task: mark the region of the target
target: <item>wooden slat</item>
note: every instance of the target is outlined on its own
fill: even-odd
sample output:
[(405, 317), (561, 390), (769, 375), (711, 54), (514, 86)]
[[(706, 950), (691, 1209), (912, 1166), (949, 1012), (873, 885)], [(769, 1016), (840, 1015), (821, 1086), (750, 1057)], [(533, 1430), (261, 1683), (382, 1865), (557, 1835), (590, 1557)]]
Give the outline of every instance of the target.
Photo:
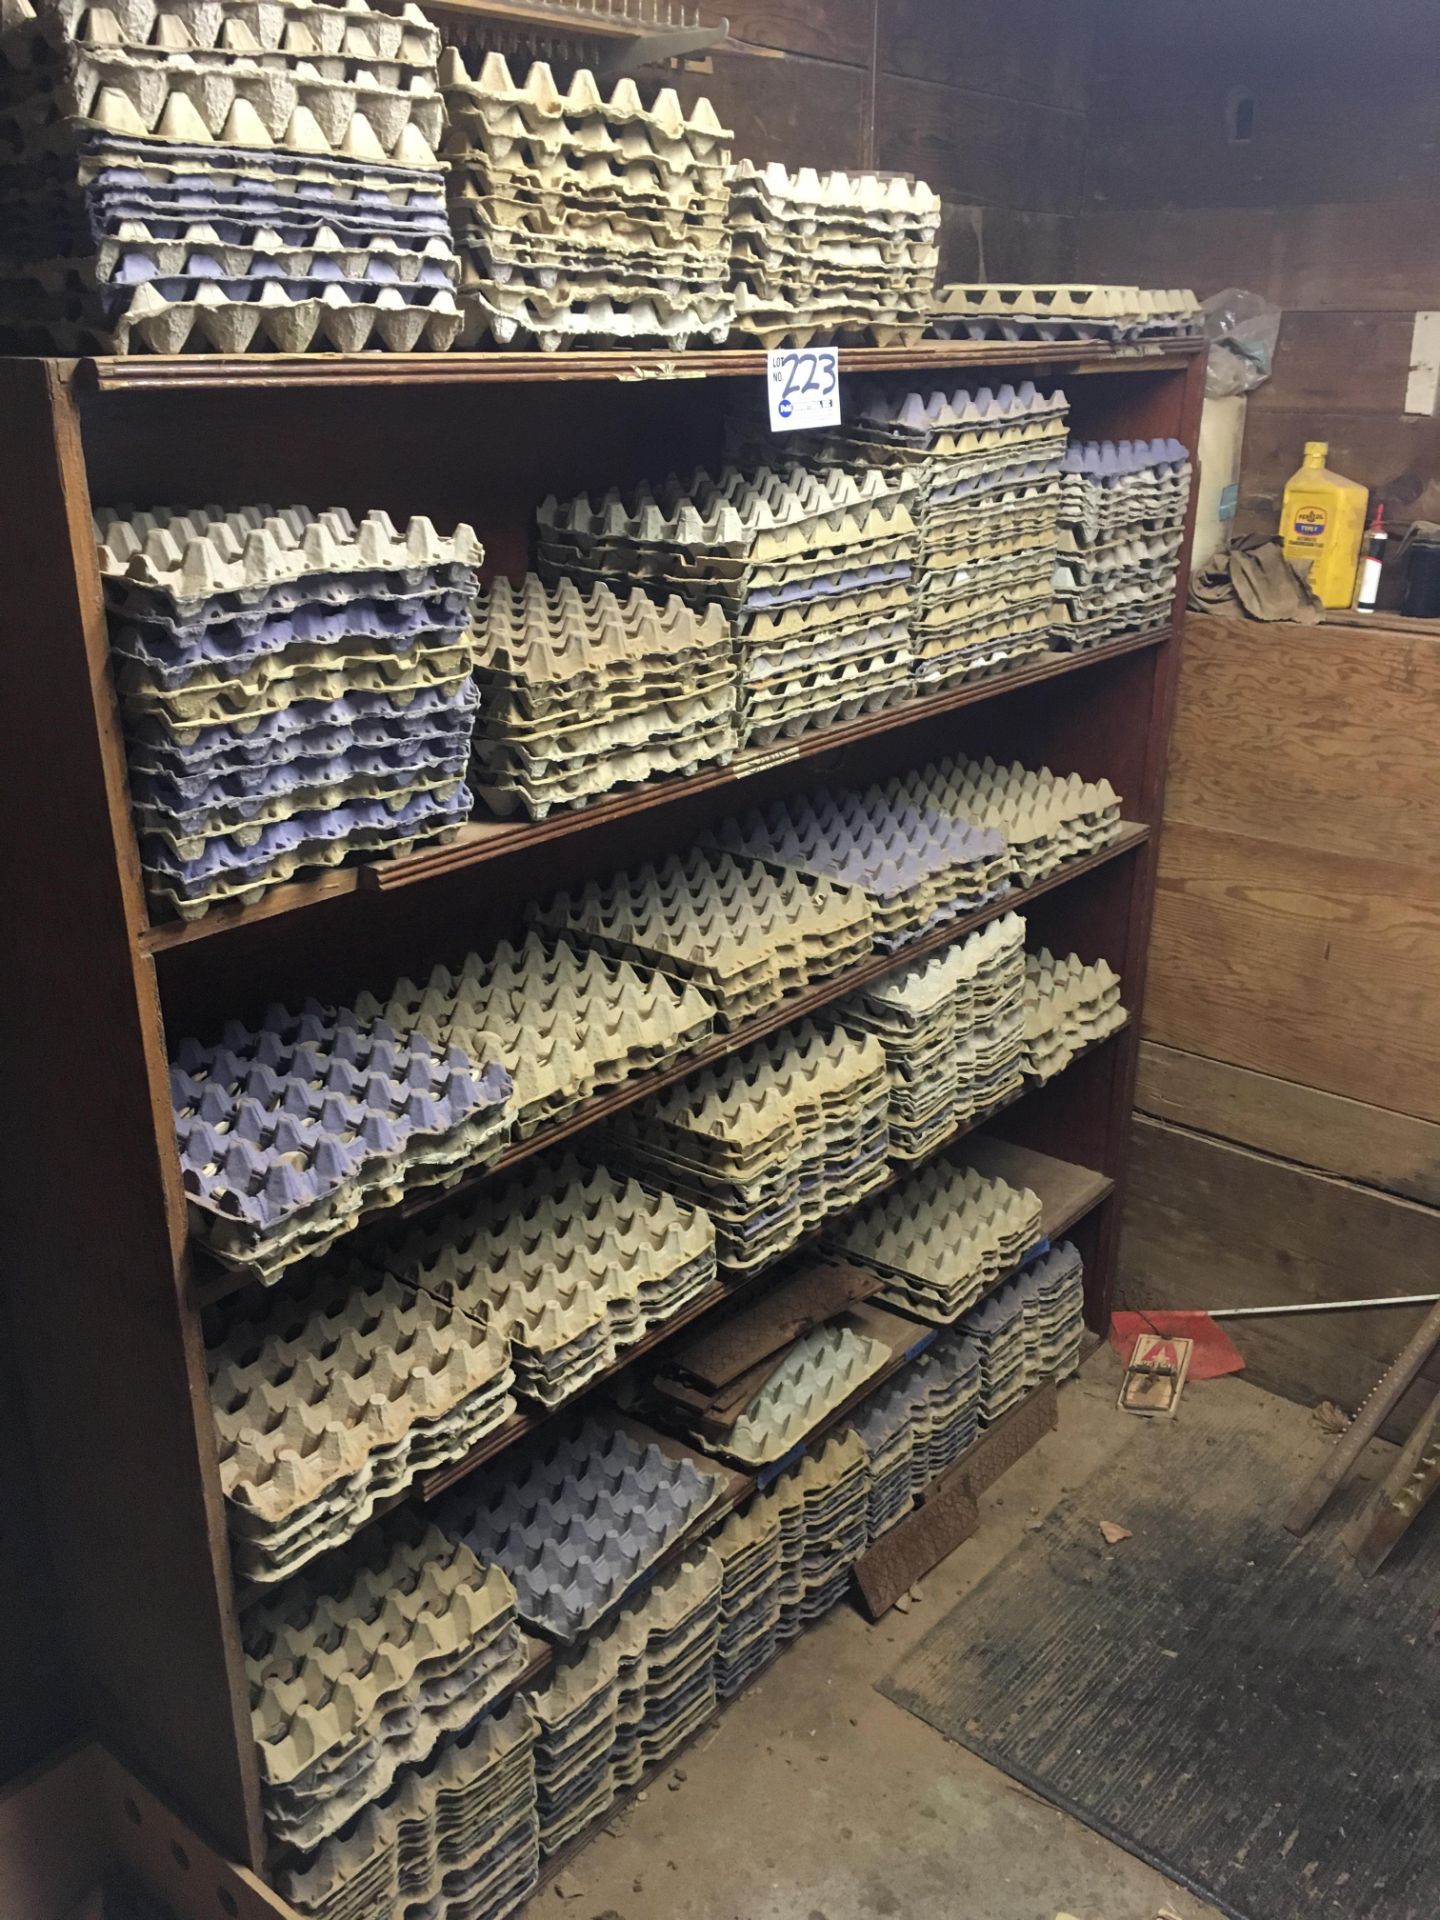
[(1270, 840), (1315, 851), (1440, 871), (1440, 784), (1435, 777), (1435, 741), (1440, 738), (1440, 646), (1433, 635), (1384, 628), (1310, 627), (1195, 615), (1188, 624), (1165, 810), (1165, 820)]
[(733, 130), (733, 155), (760, 163), (776, 159), (793, 167), (802, 165), (852, 170), (862, 165), (862, 119), (866, 77), (860, 67), (791, 55), (779, 60), (755, 55), (716, 55), (707, 72), (672, 76), (683, 104), (690, 108), (701, 95), (710, 100), (724, 125)]
[(1415, 312), (1289, 311), (1283, 316), (1271, 377), (1247, 396), (1247, 438), (1258, 415), (1274, 411), (1304, 411), (1320, 416), (1316, 432), (1327, 439), (1330, 412), (1374, 413), (1396, 422), (1403, 416)]
[[(812, 0), (726, 0), (723, 7), (732, 39), (837, 63), (866, 68), (870, 60), (871, 28), (869, 0), (824, 0), (818, 5)], [(708, 75), (699, 77), (702, 89)]]
[[(883, 72), (939, 83), (960, 93), (953, 108), (958, 119), (971, 109), (971, 94), (993, 95), (1011, 103), (1038, 103), (1083, 114), (1087, 106), (1093, 19), (1089, 7), (1056, 7), (1051, 0), (966, 0), (964, 5), (935, 6), (932, 0), (888, 0), (879, 8), (879, 63)], [(1077, 173), (1070, 185), (1078, 195), (1080, 181)]]
[(193, 944), (361, 888), (388, 892), (592, 832), (596, 826), (684, 802), (699, 794), (725, 790), (779, 765), (830, 755), (858, 742), (915, 725), (1041, 681), (1089, 669), (1117, 657), (1163, 644), (1171, 629), (1148, 634), (1129, 636), (1080, 653), (1057, 653), (1029, 666), (808, 735), (787, 747), (743, 750), (728, 766), (711, 768), (684, 780), (657, 781), (603, 798), (587, 808), (556, 811), (542, 821), (471, 821), (452, 841), (405, 855), (278, 887), (253, 906), (221, 907), (191, 922), (165, 921), (146, 930), (141, 943), (151, 953)]
[(1261, 839), (1172, 823), (1164, 834), (1153, 938), (1153, 975), (1145, 1018), (1145, 1038), (1431, 1120), (1440, 1119), (1440, 892), (1433, 875), (1385, 861), (1326, 855)]
[(1285, 309), (1395, 312), (1440, 307), (1435, 261), (1440, 260), (1440, 196), (1419, 203), (1383, 199), (1363, 205), (1149, 207), (1134, 211), (1090, 206), (1080, 214), (1080, 272), (1087, 278), (1151, 285), (1191, 285), (1202, 297), (1231, 286), (1252, 290)]
[(1052, 107), (1017, 103), (984, 94), (957, 95), (953, 88), (882, 72), (877, 87), (878, 160), (880, 167), (914, 173), (950, 200), (1035, 212), (1069, 213), (1075, 210), (1084, 141), (1084, 118)]
[(9, 1064), (17, 1087), (33, 1089), (7, 1195), (9, 1300), (63, 1613), (52, 1629), (65, 1637), (89, 1719), (119, 1752), (143, 1755), (153, 1777), (239, 1860), (259, 1851), (258, 1781), (240, 1646), (228, 1605), (229, 1561), (198, 1322), (178, 1292), (185, 1223), (154, 974), (132, 945), (145, 913), (124, 787), (123, 747), (108, 669), (108, 645), (78, 423), (55, 367), (41, 360), (0, 361), (0, 411), (19, 456), (0, 462), (0, 519), (9, 531), (10, 587), (0, 603), (0, 663), (13, 733), (3, 762), (7, 908), (24, 937), (8, 941)]
[[(96, 356), (73, 363), (76, 385), (103, 391), (221, 390), (239, 385), (271, 388), (310, 387), (549, 384), (584, 381), (680, 380), (763, 376), (766, 364), (765, 352), (748, 347), (678, 353), (656, 350), (537, 353), (514, 352), (417, 354), (177, 355)], [(1196, 341), (1155, 341), (1142, 353), (1101, 342), (1082, 343), (931, 341), (903, 348), (841, 348), (841, 372), (934, 371), (954, 366), (1053, 367), (1068, 373), (1089, 369), (1143, 373), (1185, 362), (1199, 352)], [(755, 63), (767, 72), (776, 63)]]
[[(1132, 1180), (1121, 1249), (1119, 1305), (1195, 1309), (1432, 1292), (1440, 1269), (1440, 1212), (1143, 1118), (1136, 1118)], [(1244, 1355), (1249, 1377), (1259, 1385), (1309, 1404), (1328, 1397), (1350, 1410), (1359, 1405), (1424, 1315), (1421, 1308), (1232, 1322), (1226, 1328)], [(1412, 1394), (1395, 1416), (1400, 1430), (1412, 1426), (1420, 1404)], [(1440, 1384), (1440, 1367), (1431, 1366), (1433, 1384)]]
[(1331, 1093), (1147, 1041), (1141, 1047), (1136, 1109), (1146, 1116), (1215, 1136), (1319, 1171), (1440, 1207), (1440, 1125)]

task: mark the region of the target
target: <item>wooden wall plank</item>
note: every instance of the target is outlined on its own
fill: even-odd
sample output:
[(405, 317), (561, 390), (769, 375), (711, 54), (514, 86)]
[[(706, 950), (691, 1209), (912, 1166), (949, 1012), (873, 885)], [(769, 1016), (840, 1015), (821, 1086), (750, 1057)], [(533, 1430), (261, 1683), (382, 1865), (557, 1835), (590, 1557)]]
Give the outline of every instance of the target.
[(1136, 1110), (1149, 1117), (1221, 1138), (1362, 1185), (1373, 1186), (1431, 1206), (1440, 1206), (1440, 1125), (1149, 1041), (1140, 1046)]
[[(1090, 179), (1095, 196), (1115, 206), (1284, 206), (1426, 198), (1440, 180), (1440, 151), (1433, 137), (1432, 77), (1440, 54), (1440, 15), (1423, 0), (1392, 0), (1368, 11), (1359, 34), (1341, 0), (1312, 0), (1301, 23), (1292, 9), (1255, 7), (1244, 0), (1212, 0), (1203, 9), (1162, 0), (1154, 6), (1112, 6), (1101, 11), (1091, 106), (1098, 136), (1091, 143)], [(1234, 140), (1226, 106), (1239, 89), (1254, 101), (1250, 139)]]
[(1247, 419), (1243, 456), (1242, 532), (1276, 530), (1285, 484), (1298, 466), (1306, 439), (1323, 438), (1328, 442), (1330, 467), (1364, 484), (1386, 502), (1388, 524), (1395, 530), (1415, 519), (1440, 520), (1440, 419), (1402, 415), (1399, 402), (1391, 415), (1344, 411), (1337, 408), (1291, 409), (1272, 406)]
[[(1137, 1116), (1120, 1262), (1119, 1302), (1125, 1307), (1210, 1308), (1431, 1292), (1440, 1266), (1440, 1212)], [(1419, 1323), (1425, 1309), (1392, 1309), (1227, 1323), (1227, 1330), (1246, 1358), (1248, 1377), (1258, 1385), (1309, 1403), (1328, 1397), (1349, 1409), (1358, 1405)], [(1427, 1390), (1420, 1389), (1403, 1400), (1396, 1416), (1399, 1429), (1412, 1424)]]
[(872, 50), (872, 0), (807, 0), (725, 0), (720, 10), (729, 21), (730, 36), (736, 40), (837, 62), (868, 68)]
[(1191, 285), (1201, 297), (1233, 285), (1254, 291), (1286, 309), (1392, 312), (1440, 307), (1440, 197), (1422, 202), (1381, 201), (1364, 205), (1318, 204), (1290, 207), (1208, 207), (1127, 211), (1086, 204), (1079, 213), (1080, 271), (1085, 277), (1147, 285)]
[(687, 107), (702, 95), (710, 98), (723, 123), (734, 131), (734, 154), (757, 162), (780, 161), (790, 166), (853, 169), (861, 164), (865, 73), (858, 68), (792, 55), (777, 60), (761, 55), (716, 55), (711, 72), (676, 75), (676, 90)]
[(1166, 801), (1167, 819), (1365, 860), (1380, 850), (1388, 860), (1431, 870), (1440, 869), (1440, 784), (1435, 777), (1435, 741), (1440, 738), (1440, 646), (1432, 634), (1397, 629), (1261, 624), (1246, 619), (1192, 615), (1187, 625)]
[(1440, 892), (1432, 875), (1381, 860), (1354, 860), (1208, 828), (1170, 823), (1162, 840), (1144, 1037), (1395, 1110), (1440, 1120)]
[(1016, 103), (987, 94), (959, 94), (944, 85), (881, 73), (877, 93), (877, 150), (879, 167), (918, 174), (945, 196), (960, 202), (1038, 212), (1072, 212), (1074, 208), (1084, 151), (1084, 120), (1079, 114), (1051, 107)]
[(1095, 28), (1093, 9), (1087, 4), (1069, 4), (1058, 10), (1051, 0), (967, 0), (963, 6), (935, 4), (935, 0), (879, 0), (880, 70), (942, 84), (967, 93), (995, 94), (1017, 102), (1038, 102), (1084, 112), (1088, 101), (1090, 56)]
[(1077, 223), (1073, 215), (1022, 211), (960, 203), (947, 197), (942, 208), (940, 282), (1060, 280), (1076, 274), (1078, 253)]
[(1332, 409), (1381, 414), (1393, 419), (1403, 409), (1412, 345), (1414, 310), (1394, 313), (1290, 310), (1283, 315), (1272, 378), (1262, 383), (1249, 397), (1246, 432), (1258, 414), (1274, 410), (1315, 409), (1323, 422)]

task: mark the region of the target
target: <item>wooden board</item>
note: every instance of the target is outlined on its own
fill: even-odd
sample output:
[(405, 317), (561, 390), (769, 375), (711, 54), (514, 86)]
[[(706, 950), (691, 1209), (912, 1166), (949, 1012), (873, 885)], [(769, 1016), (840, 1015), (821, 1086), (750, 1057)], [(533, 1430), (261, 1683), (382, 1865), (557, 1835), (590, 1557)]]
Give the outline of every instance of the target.
[(15, 1780), (0, 1792), (0, 1913), (8, 1920), (54, 1920), (67, 1913), (99, 1878), (107, 1862), (107, 1849), (95, 1809), (100, 1786), (102, 1755), (95, 1745), (85, 1742)]
[(721, 1323), (673, 1349), (666, 1359), (667, 1370), (679, 1370), (714, 1390), (725, 1387), (815, 1327), (877, 1290), (878, 1277), (843, 1260), (820, 1259), (812, 1262)]
[(1313, 1169), (1440, 1207), (1440, 1125), (1275, 1077), (1150, 1042), (1141, 1045), (1136, 1110), (1149, 1117), (1219, 1137)]
[(871, 56), (871, 28), (869, 0), (726, 0), (723, 8), (731, 39), (839, 63), (867, 67)]
[(1282, 308), (1394, 312), (1440, 306), (1440, 197), (1426, 202), (1380, 201), (1364, 205), (1323, 203), (1299, 205), (1160, 207), (1131, 210), (1090, 205), (1080, 213), (1080, 270), (1085, 277), (1147, 285), (1189, 285), (1203, 296), (1233, 285), (1255, 291)]
[(1028, 1188), (1042, 1200), (1042, 1227), (1049, 1239), (1059, 1236), (1111, 1192), (1114, 1181), (1092, 1170), (987, 1134), (967, 1141), (959, 1157), (987, 1178), (999, 1178), (1015, 1188)]
[[(1195, 1309), (1432, 1292), (1440, 1269), (1440, 1211), (1142, 1118), (1135, 1120), (1131, 1182), (1121, 1245), (1119, 1305)], [(1329, 1397), (1350, 1410), (1358, 1406), (1424, 1316), (1419, 1308), (1226, 1323), (1255, 1384), (1309, 1404)], [(1425, 1395), (1411, 1393), (1396, 1412), (1399, 1428), (1412, 1427)], [(1440, 1367), (1432, 1362), (1431, 1383), (1440, 1385)]]
[(862, 164), (862, 132), (866, 77), (859, 68), (794, 56), (779, 60), (762, 56), (717, 55), (706, 73), (674, 75), (676, 89), (687, 108), (700, 96), (709, 97), (724, 125), (734, 130), (733, 155), (762, 163), (776, 159), (790, 166), (854, 169)]
[(1311, 627), (1196, 615), (1188, 623), (1165, 806), (1166, 823), (1185, 823), (1366, 861), (1376, 856), (1440, 874), (1440, 782), (1435, 777), (1435, 741), (1440, 738), (1440, 648), (1433, 634), (1387, 628)]
[(877, 159), (882, 168), (915, 173), (948, 199), (1032, 211), (1073, 212), (1076, 206), (1084, 141), (1084, 119), (1077, 114), (976, 93), (959, 97), (953, 89), (930, 81), (882, 73), (877, 87)]
[(1413, 309), (1393, 313), (1346, 310), (1291, 310), (1284, 313), (1271, 376), (1247, 397), (1247, 438), (1258, 415), (1273, 411), (1322, 411), (1327, 421), (1331, 409), (1380, 414), (1398, 421), (1404, 406), (1414, 327)]
[(1433, 875), (1386, 860), (1333, 856), (1254, 837), (1172, 823), (1163, 836), (1144, 1038), (1432, 1120), (1440, 1119), (1440, 892)]
[[(1088, 103), (1090, 54), (1093, 24), (1089, 7), (1055, 7), (1052, 0), (966, 0), (964, 5), (936, 6), (933, 0), (888, 0), (878, 10), (880, 70), (945, 85), (967, 96), (988, 93), (1016, 103), (1034, 102), (1083, 114)], [(966, 112), (969, 100), (956, 103), (957, 114)]]
[(867, 1618), (873, 1622), (884, 1616), (898, 1598), (978, 1530), (979, 1516), (975, 1494), (963, 1476), (948, 1476), (917, 1509), (894, 1524), (853, 1566), (853, 1580)]
[(1243, 454), (1242, 510), (1248, 516), (1236, 530), (1273, 532), (1278, 526), (1285, 485), (1298, 466), (1306, 439), (1323, 438), (1329, 445), (1328, 465), (1363, 484), (1386, 503), (1388, 525), (1400, 530), (1413, 519), (1440, 520), (1440, 419), (1402, 415), (1403, 394), (1391, 415), (1343, 410), (1339, 407), (1261, 411), (1247, 423)]

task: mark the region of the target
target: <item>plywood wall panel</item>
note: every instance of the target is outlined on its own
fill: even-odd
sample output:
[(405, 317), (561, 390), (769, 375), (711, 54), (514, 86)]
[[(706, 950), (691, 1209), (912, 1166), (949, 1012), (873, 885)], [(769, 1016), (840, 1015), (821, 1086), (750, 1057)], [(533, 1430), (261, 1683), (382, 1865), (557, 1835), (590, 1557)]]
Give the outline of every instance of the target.
[(778, 160), (791, 167), (811, 166), (823, 169), (853, 169), (861, 165), (863, 106), (867, 76), (860, 68), (792, 55), (779, 59), (756, 55), (716, 55), (711, 72), (676, 76), (677, 91), (687, 106), (702, 94), (710, 98), (723, 123), (733, 130), (735, 155), (761, 163)]
[(1300, 310), (1286, 311), (1282, 320), (1272, 379), (1262, 383), (1250, 396), (1246, 420), (1253, 421), (1258, 414), (1282, 410), (1313, 410), (1326, 419), (1334, 409), (1381, 414), (1391, 419), (1403, 408), (1411, 354), (1414, 311)]
[[(1120, 1259), (1119, 1302), (1125, 1307), (1206, 1309), (1431, 1292), (1440, 1263), (1440, 1212), (1137, 1117)], [(1310, 1403), (1327, 1397), (1347, 1408), (1357, 1407), (1418, 1324), (1424, 1309), (1390, 1309), (1227, 1323), (1255, 1384)], [(1403, 1431), (1434, 1387), (1420, 1387), (1401, 1403), (1392, 1432)], [(1432, 1362), (1429, 1376), (1440, 1385), (1440, 1369)]]
[(1387, 526), (1398, 531), (1415, 519), (1440, 520), (1440, 420), (1428, 417), (1357, 413), (1335, 407), (1292, 408), (1273, 405), (1247, 420), (1244, 446), (1241, 532), (1274, 532), (1278, 526), (1285, 485), (1300, 463), (1305, 440), (1319, 438), (1328, 442), (1330, 467), (1366, 485), (1387, 507)]
[(872, 47), (872, 0), (782, 0), (726, 0), (722, 10), (729, 23), (730, 37), (739, 41), (861, 67), (869, 65)]
[(1440, 785), (1435, 776), (1435, 743), (1440, 737), (1440, 641), (1428, 635), (1389, 630), (1301, 626), (1192, 615), (1187, 625), (1166, 801), (1167, 820), (1271, 840), (1363, 861), (1375, 855), (1436, 874), (1440, 869)]
[(1094, 29), (1093, 9), (1085, 4), (1056, 7), (1051, 0), (967, 0), (964, 5), (936, 4), (934, 0), (879, 0), (880, 66), (883, 71), (944, 84), (965, 93), (996, 94), (1015, 101), (1038, 102), (1083, 113), (1088, 99), (1090, 53)]
[(946, 85), (881, 72), (877, 95), (877, 159), (881, 168), (918, 174), (950, 200), (1035, 212), (1065, 213), (1073, 210), (1084, 149), (1084, 123), (1081, 115), (1057, 108), (1012, 102), (999, 95), (958, 94)]

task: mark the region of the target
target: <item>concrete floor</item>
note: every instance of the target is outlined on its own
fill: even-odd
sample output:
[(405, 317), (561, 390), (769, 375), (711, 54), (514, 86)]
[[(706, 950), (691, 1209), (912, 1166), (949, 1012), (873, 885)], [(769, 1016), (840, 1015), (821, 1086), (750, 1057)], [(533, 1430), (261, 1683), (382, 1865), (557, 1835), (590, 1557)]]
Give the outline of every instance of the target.
[[(897, 1920), (1142, 1920), (1219, 1920), (1218, 1912), (922, 1723), (876, 1691), (876, 1684), (917, 1640), (1057, 1504), (1128, 1442), (1145, 1443), (1136, 1422), (1116, 1411), (1119, 1362), (1103, 1348), (1060, 1395), (1060, 1427), (1011, 1470), (982, 1502), (980, 1532), (927, 1577), (912, 1608), (871, 1627), (847, 1604), (799, 1639), (627, 1813), (604, 1829), (529, 1906), (532, 1920), (860, 1920), (892, 1915)], [(1231, 1378), (1190, 1386), (1180, 1417), (1204, 1395), (1206, 1414), (1259, 1426), (1295, 1448), (1297, 1482), (1330, 1442), (1308, 1411)]]

